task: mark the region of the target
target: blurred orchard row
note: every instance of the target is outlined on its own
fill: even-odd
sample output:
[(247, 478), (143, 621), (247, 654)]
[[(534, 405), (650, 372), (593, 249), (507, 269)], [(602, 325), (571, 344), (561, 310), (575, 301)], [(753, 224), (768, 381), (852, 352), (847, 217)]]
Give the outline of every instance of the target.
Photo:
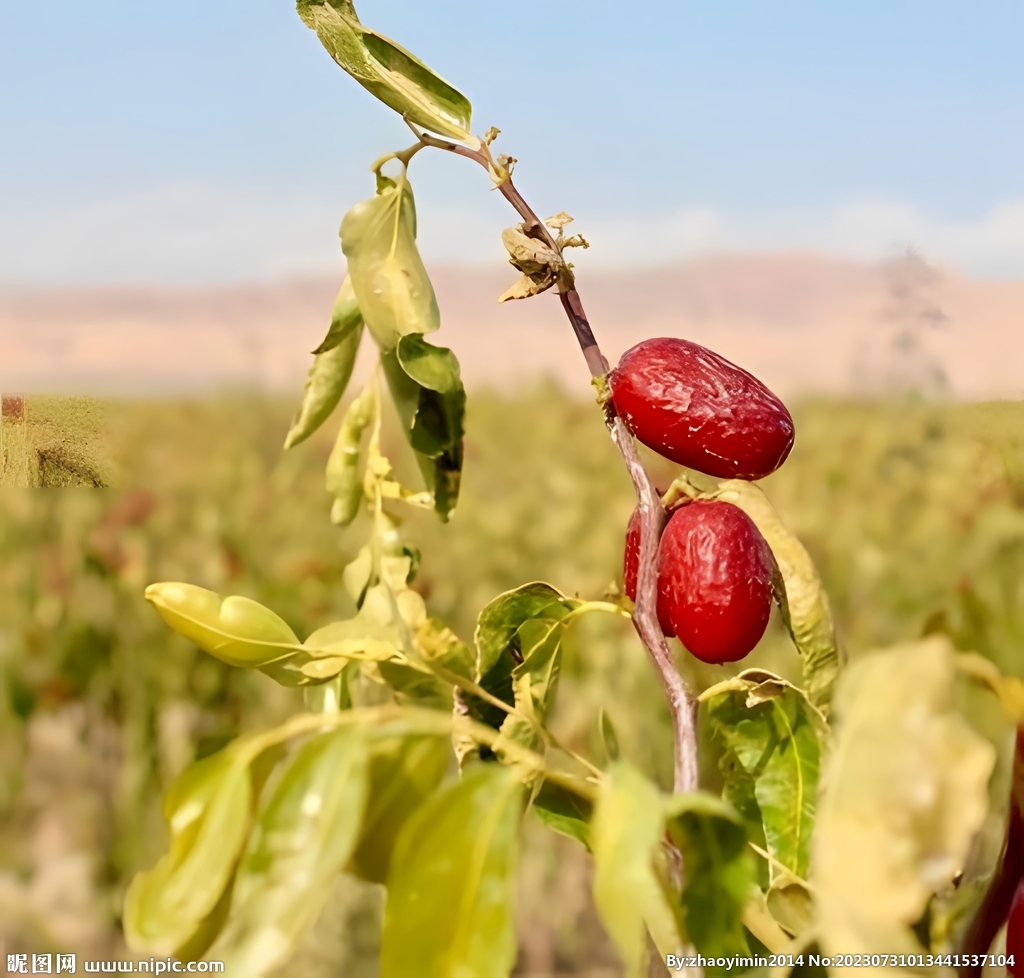
[[(25, 416), (45, 420), (50, 455), (32, 458), (31, 428), (4, 425), (7, 484), (105, 482), (121, 488), (4, 489), (0, 499), (0, 952), (47, 950), (101, 957), (124, 956), (117, 917), (124, 889), (136, 870), (151, 865), (165, 846), (160, 796), (189, 762), (221, 747), (234, 731), (269, 726), (301, 707), (301, 693), (284, 689), (260, 673), (228, 668), (168, 630), (141, 595), (152, 580), (180, 580), (256, 599), (280, 613), (300, 636), (355, 611), (339, 580), (364, 531), (331, 527), (323, 477), (331, 432), (283, 454), (281, 446), (293, 405), (259, 396), (183, 403), (67, 402), (28, 398)], [(945, 405), (905, 401), (886, 403), (807, 402), (796, 406), (796, 446), (788, 464), (761, 485), (811, 552), (828, 588), (843, 643), (851, 655), (930, 632), (948, 633), (960, 649), (982, 652), (1008, 673), (1024, 677), (1024, 404)], [(622, 533), (634, 504), (630, 486), (593, 403), (571, 400), (552, 385), (510, 396), (482, 392), (470, 397), (463, 499), (448, 527), (424, 513), (409, 531), (426, 556), (415, 584), (432, 611), (470, 640), (477, 613), (497, 593), (532, 579), (546, 579), (567, 593), (596, 598), (621, 584)], [(585, 618), (571, 634), (554, 730), (564, 742), (603, 760), (598, 718), (602, 707), (615, 723), (622, 753), (667, 788), (672, 778), (669, 722), (659, 686), (627, 622), (589, 627)], [(615, 960), (590, 905), (587, 853), (572, 841), (528, 831), (520, 872), (520, 975), (615, 975)], [(380, 892), (345, 879), (287, 973), (305, 976), (374, 975)], [(797, 658), (777, 621), (751, 657), (736, 666), (705, 666), (687, 656), (681, 665), (699, 689), (757, 664), (798, 680)], [(647, 456), (656, 484), (666, 486), (674, 473), (663, 460)], [(701, 777), (713, 789), (719, 777), (711, 744)], [(397, 460), (406, 451), (396, 432), (386, 452)]]

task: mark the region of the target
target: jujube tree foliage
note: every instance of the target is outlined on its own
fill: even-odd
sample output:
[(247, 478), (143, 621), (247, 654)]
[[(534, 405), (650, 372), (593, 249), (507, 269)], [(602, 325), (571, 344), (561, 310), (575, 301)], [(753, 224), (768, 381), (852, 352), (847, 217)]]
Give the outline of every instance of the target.
[[(325, 475), (333, 523), (343, 527), (368, 510), (370, 535), (342, 577), (358, 613), (300, 638), (271, 608), (183, 583), (153, 583), (145, 594), (169, 626), (230, 666), (260, 670), (282, 685), (306, 688), (307, 710), (274, 729), (247, 734), (186, 770), (164, 800), (171, 846), (156, 866), (134, 878), (122, 918), (129, 945), (142, 953), (225, 959), (230, 973), (255, 978), (281, 965), (320, 912), (339, 873), (387, 886), (381, 965), (383, 978), (506, 976), (516, 963), (512, 902), (520, 824), (528, 810), (593, 853), (595, 904), (630, 976), (643, 972), (649, 937), (665, 958), (703, 954), (705, 971), (746, 970), (767, 950), (789, 971), (808, 955), (985, 952), (1003, 919), (1021, 919), (1019, 807), (995, 885), (986, 884), (998, 860), (968, 859), (989, 805), (988, 785), (997, 754), (956, 709), (958, 684), (979, 683), (997, 696), (1014, 724), (1024, 712), (1020, 684), (935, 637), (844, 663), (823, 589), (810, 557), (754, 482), (783, 465), (793, 443), (793, 420), (781, 401), (757, 379), (710, 350), (681, 339), (655, 338), (637, 345), (610, 371), (585, 314), (565, 249), (588, 246), (564, 212), (542, 221), (512, 184), (513, 158), (491, 151), (499, 130), (472, 135), (470, 101), (404, 48), (362, 24), (349, 0), (299, 0), (298, 12), (340, 67), (405, 120), (416, 141), (373, 162), (373, 194), (350, 208), (339, 230), (347, 271), (285, 446), (296, 447), (328, 420), (346, 393), (360, 346), (373, 344), (378, 363), (341, 418)], [(466, 397), (455, 352), (426, 339), (442, 325), (437, 301), (419, 252), (410, 163), (425, 148), (475, 161), (521, 218), (501, 236), (519, 277), (500, 299), (521, 300), (555, 289), (594, 379), (599, 410), (637, 491), (638, 505), (625, 538), (624, 594), (594, 601), (568, 596), (545, 582), (527, 582), (481, 608), (474, 636), (460, 637), (430, 613), (413, 583), (420, 556), (401, 531), (404, 508), (427, 508), (449, 521), (460, 496)], [(584, 615), (630, 616), (667, 694), (674, 731), (674, 784), (667, 795), (614, 750), (615, 730), (601, 717), (609, 758), (604, 766), (561, 745), (549, 728), (566, 633)], [(696, 695), (679, 674), (678, 655), (721, 664), (746, 657), (764, 632), (774, 600), (802, 662), (802, 687), (762, 670), (743, 670)], [(394, 405), (423, 485), (404, 486), (380, 446), (386, 398)], [(720, 797), (698, 788), (697, 710), (718, 741), (724, 788)], [(662, 494), (653, 490), (633, 438), (687, 467)]]

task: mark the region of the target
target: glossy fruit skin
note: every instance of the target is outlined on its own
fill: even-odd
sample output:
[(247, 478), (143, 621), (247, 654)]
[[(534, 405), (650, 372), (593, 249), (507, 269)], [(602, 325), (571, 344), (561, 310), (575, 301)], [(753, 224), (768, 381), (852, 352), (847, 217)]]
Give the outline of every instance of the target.
[(1024, 880), (1021, 880), (1018, 884), (1011, 903), (1007, 924), (1006, 941), (1006, 954), (1013, 957), (1014, 964), (1006, 966), (1013, 978), (1019, 978), (1024, 975)]
[(699, 344), (676, 338), (652, 338), (629, 349), (609, 376), (613, 404), (630, 431), (644, 444), (670, 460), (719, 478), (761, 479), (775, 470), (786, 460), (794, 441), (793, 419), (782, 402), (767, 387), (749, 373)]
[[(641, 530), (640, 511), (638, 506), (633, 512), (627, 525), (624, 554), (623, 581), (624, 591), (632, 601), (636, 600)], [(671, 637), (675, 634), (669, 621), (659, 589), (657, 612), (659, 621), (662, 631), (667, 637)]]
[(735, 505), (718, 501), (694, 501), (673, 512), (665, 529), (659, 549), (659, 611), (663, 606), (669, 623), (687, 650), (704, 662), (716, 664), (744, 659), (764, 634), (770, 615), (775, 562), (769, 546), (750, 518)]

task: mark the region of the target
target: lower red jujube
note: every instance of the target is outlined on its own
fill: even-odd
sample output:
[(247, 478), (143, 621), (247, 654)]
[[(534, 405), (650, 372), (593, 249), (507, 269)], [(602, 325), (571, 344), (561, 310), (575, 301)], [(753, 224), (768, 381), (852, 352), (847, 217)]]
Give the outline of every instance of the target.
[[(671, 515), (660, 542), (657, 565), (658, 584), (657, 613), (663, 633), (669, 637), (676, 635), (693, 655), (707, 663), (734, 662), (746, 656), (763, 636), (770, 614), (775, 561), (768, 545), (750, 518), (739, 508), (729, 503), (702, 500), (686, 504)], [(624, 590), (631, 599), (636, 599), (640, 538), (640, 516), (637, 508), (627, 526), (624, 559)]]
[(718, 501), (694, 501), (673, 512), (660, 542), (658, 565), (659, 606), (681, 642), (696, 657), (708, 663), (732, 662), (746, 657), (764, 634), (770, 615), (775, 562), (769, 546), (750, 518), (735, 505)]
[[(633, 512), (627, 526), (624, 556), (624, 591), (631, 600), (636, 600), (638, 577), (641, 528), (640, 511), (638, 506)], [(663, 603), (659, 595), (657, 612), (660, 626), (664, 634), (668, 637), (672, 637), (674, 632), (663, 607)]]

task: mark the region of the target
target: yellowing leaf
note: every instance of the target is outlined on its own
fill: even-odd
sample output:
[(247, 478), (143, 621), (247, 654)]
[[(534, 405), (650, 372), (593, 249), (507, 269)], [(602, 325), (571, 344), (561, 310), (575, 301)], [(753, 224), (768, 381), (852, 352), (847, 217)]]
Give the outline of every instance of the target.
[(227, 973), (257, 978), (273, 970), (287, 958), (297, 941), (319, 913), (336, 878), (348, 860), (357, 840), (367, 793), (367, 749), (362, 731), (342, 729), (315, 735), (296, 752), (258, 818), (238, 870), (231, 912), (226, 926), (210, 950), (210, 956), (226, 962)]
[(611, 766), (594, 811), (590, 834), (594, 857), (594, 897), (597, 910), (625, 965), (627, 975), (636, 978), (643, 973), (646, 944), (646, 924), (662, 954), (677, 953), (681, 946), (676, 923), (655, 868), (665, 828), (664, 804), (655, 786), (628, 763), (619, 762)]
[(561, 785), (545, 780), (532, 803), (532, 810), (544, 824), (553, 830), (581, 842), (589, 851), (591, 847), (591, 836), (589, 824), (593, 814), (593, 803), (588, 799), (567, 789)]
[(1003, 675), (992, 661), (979, 654), (974, 652), (957, 655), (957, 666), (960, 671), (970, 678), (991, 690), (998, 698), (1008, 720), (1016, 726), (1024, 725), (1024, 681), (1016, 677)]
[(824, 772), (814, 844), (812, 879), (819, 916), (818, 935), (824, 953), (920, 953), (921, 949), (910, 927), (919, 919), (931, 894), (948, 885), (962, 868), (972, 839), (987, 811), (987, 782), (995, 761), (993, 747), (972, 730), (954, 708), (955, 651), (945, 638), (934, 637), (863, 656), (848, 668), (838, 684), (834, 704), (836, 741)]
[(160, 957), (172, 955), (186, 945), (196, 946), (197, 935), (229, 889), (238, 857), (248, 834), (253, 791), (249, 766), (263, 744), (259, 738), (242, 738), (188, 768), (170, 789), (164, 803), (164, 815), (172, 835), (169, 850), (152, 869), (136, 874), (126, 894), (123, 915), (124, 936), (131, 950)]
[(335, 301), (332, 311), (332, 316), (327, 335), (314, 351), (314, 355), (319, 355), (334, 349), (354, 332), (361, 329), (363, 321), (350, 277), (346, 275)]
[(199, 645), (203, 650), (233, 666), (262, 668), (277, 679), (284, 660), (302, 649), (298, 638), (284, 620), (269, 609), (246, 597), (232, 596), (225, 598), (215, 592), (185, 583), (165, 582), (150, 585), (145, 592), (146, 599), (152, 602), (161, 616), (175, 631)]
[(383, 737), (371, 745), (369, 795), (358, 843), (349, 870), (367, 880), (382, 884), (387, 881), (392, 855), (398, 835), (408, 818), (440, 784), (452, 757), (449, 739), (441, 735)]
[(415, 333), (424, 334), (438, 329), (440, 325), (439, 313), (433, 289), (416, 245), (416, 214), (413, 193), (404, 175), (397, 183), (387, 180), (376, 195), (352, 207), (344, 217), (340, 231), (342, 248), (348, 262), (348, 272), (366, 325), (382, 350), (393, 350), (402, 336)]
[(336, 498), (331, 515), (332, 522), (346, 527), (354, 519), (364, 495), (362, 481), (359, 474), (360, 443), (364, 431), (373, 418), (374, 399), (373, 389), (367, 388), (348, 406), (326, 467), (325, 482), (327, 491)]
[(402, 337), (393, 351), (382, 351), (381, 364), (400, 418), (405, 436), (416, 454), (416, 459), (434, 503), (434, 509), (442, 521), (447, 521), (457, 502), (461, 484), (466, 396), (457, 359), (449, 349), (428, 344), (420, 335), (411, 333)]
[(346, 277), (335, 302), (330, 329), (327, 336), (318, 349), (306, 383), (303, 402), (293, 421), (285, 441), (286, 449), (302, 442), (317, 430), (336, 407), (350, 380), (363, 331), (363, 320), (350, 279)]
[(499, 298), (499, 302), (530, 297), (545, 291), (555, 284), (559, 272), (563, 267), (561, 256), (544, 241), (527, 234), (525, 225), (519, 224), (502, 231), (502, 239), (510, 258), (510, 263), (523, 273), (523, 277)]
[(480, 764), (465, 773), (461, 780), (434, 793), (406, 822), (399, 835), (391, 860), (381, 955), (381, 978), (507, 978), (515, 961), (516, 946), (512, 917), (512, 890), (517, 851), (517, 833), (523, 790), (514, 771), (495, 764)]
[(779, 567), (783, 585), (778, 594), (784, 621), (801, 656), (806, 686), (811, 702), (819, 707), (826, 706), (831, 698), (832, 688), (843, 664), (844, 658), (838, 644), (827, 597), (811, 558), (802, 544), (785, 526), (763, 492), (754, 484), (740, 480), (728, 480), (720, 484), (713, 496), (738, 506), (751, 518), (767, 541)]
[(470, 135), (471, 105), (465, 97), (409, 52), (384, 36), (360, 24), (351, 0), (299, 0), (297, 6), (300, 17), (317, 35), (336, 63), (379, 99), (409, 120), (443, 136), (477, 145), (478, 141)]

